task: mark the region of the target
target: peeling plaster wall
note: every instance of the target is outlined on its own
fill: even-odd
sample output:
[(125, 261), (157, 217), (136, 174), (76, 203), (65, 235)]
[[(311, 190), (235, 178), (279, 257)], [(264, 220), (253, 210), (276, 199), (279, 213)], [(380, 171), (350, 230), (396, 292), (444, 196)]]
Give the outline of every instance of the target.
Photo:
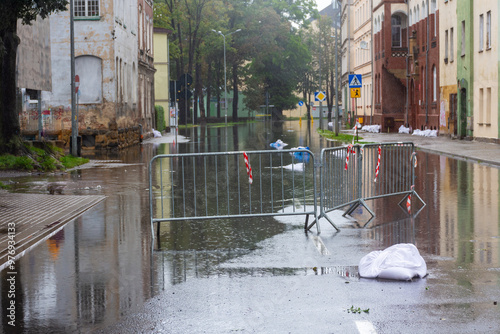
[(30, 25), (23, 25), (18, 19), (17, 32), (20, 39), (20, 43), (18, 47), (16, 75), (17, 75), (17, 86), (20, 88), (26, 88), (36, 90), (50, 91), (52, 89), (51, 68), (50, 23), (49, 19), (42, 20), (41, 17), (37, 17), (37, 20)]
[[(137, 75), (133, 72), (137, 62), (137, 15), (136, 0), (100, 0), (100, 18), (74, 19), (75, 51), (75, 74), (81, 76), (80, 88), (82, 100), (78, 107), (79, 111), (79, 129), (104, 129), (109, 127), (109, 123), (116, 121), (119, 127), (125, 127), (133, 125), (136, 121), (136, 90)], [(68, 5), (68, 11), (51, 15), (52, 70), (53, 88), (51, 93), (46, 93), (43, 97), (51, 109), (63, 111), (60, 127), (53, 130), (71, 129), (71, 78), (70, 35), (70, 18)], [(98, 63), (100, 59), (100, 81), (99, 83)], [(95, 102), (89, 101), (89, 95), (93, 98)], [(97, 67), (90, 67), (93, 63)]]

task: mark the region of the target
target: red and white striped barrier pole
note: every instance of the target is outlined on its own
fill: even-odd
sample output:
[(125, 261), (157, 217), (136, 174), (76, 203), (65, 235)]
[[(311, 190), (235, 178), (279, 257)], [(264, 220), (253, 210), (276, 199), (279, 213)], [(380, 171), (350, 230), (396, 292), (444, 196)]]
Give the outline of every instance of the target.
[(248, 155), (247, 156), (246, 152), (243, 152), (244, 159), (245, 161), (245, 165), (247, 170), (247, 174), (249, 178), (249, 184), (252, 184), (253, 180), (252, 171), (252, 169), (250, 165)]
[(376, 167), (375, 176), (374, 182), (377, 182), (378, 174), (379, 176), (379, 171), (381, 156), (381, 145), (379, 145), (378, 148), (378, 159)]
[(351, 152), (354, 153), (353, 146), (352, 144), (351, 144), (347, 146), (347, 152), (346, 157), (345, 170), (347, 171), (348, 168), (349, 156)]
[(417, 159), (416, 152), (413, 152), (411, 156), (411, 160), (413, 160), (414, 164), (414, 168), (418, 167), (417, 166)]
[[(409, 214), (411, 214), (411, 192), (408, 196), (406, 205), (408, 213)], [(414, 189), (414, 185), (412, 185), (411, 188), (412, 192)]]

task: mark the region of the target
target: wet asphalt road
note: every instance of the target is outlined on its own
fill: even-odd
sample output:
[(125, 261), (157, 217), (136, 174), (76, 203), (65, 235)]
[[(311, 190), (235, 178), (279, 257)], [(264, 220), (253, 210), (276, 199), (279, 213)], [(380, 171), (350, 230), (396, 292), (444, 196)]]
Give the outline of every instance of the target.
[[(436, 331), (447, 333), (500, 333), (500, 230), (498, 204), (499, 186), (498, 169), (467, 162), (457, 163), (441, 156), (419, 152), (419, 178), (429, 177), (417, 187), (428, 206), (419, 216), (411, 220), (385, 201), (373, 205), (378, 218), (365, 228), (334, 213), (341, 232), (337, 232), (323, 220), (320, 234), (303, 232), (304, 217), (297, 216), (273, 220), (267, 233), (252, 240), (251, 233), (263, 233), (257, 229), (234, 234), (227, 231), (213, 235), (217, 222), (205, 229), (195, 222), (188, 228), (201, 234), (197, 242), (178, 240), (169, 248), (150, 252), (150, 231), (147, 221), (146, 163), (152, 157), (148, 150), (118, 157), (123, 164), (82, 170), (68, 179), (67, 194), (85, 194), (100, 186), (99, 194), (108, 196), (106, 201), (64, 229), (64, 237), (48, 242), (22, 258), (25, 332), (178, 333), (421, 333)], [(413, 242), (427, 262), (428, 276), (409, 282), (387, 281), (358, 278), (357, 269), (360, 258), (373, 250), (382, 249), (399, 242)], [(470, 196), (460, 197), (462, 190), (447, 192), (457, 182), (440, 180), (445, 175), (461, 175), (465, 169), (468, 175), (464, 184), (470, 188)], [(45, 187), (47, 179), (28, 179), (25, 184), (34, 192)], [(446, 155), (465, 150), (439, 138), (441, 148), (451, 150)], [(163, 236), (172, 240), (182, 227), (172, 223)], [(296, 143), (318, 147), (314, 132), (308, 141), (298, 137)], [(291, 142), (294, 133), (282, 131), (283, 140)], [(275, 141), (277, 137), (259, 138), (248, 135), (249, 140)], [(493, 161), (499, 146), (492, 146), (488, 153)], [(491, 144), (484, 146), (472, 146), (472, 151), (481, 152)], [(438, 140), (423, 138), (428, 146)], [(497, 202), (492, 206), (480, 207), (488, 201)], [(454, 204), (465, 201), (465, 208)], [(384, 141), (394, 141), (384, 135)], [(53, 243), (58, 245), (54, 254)]]

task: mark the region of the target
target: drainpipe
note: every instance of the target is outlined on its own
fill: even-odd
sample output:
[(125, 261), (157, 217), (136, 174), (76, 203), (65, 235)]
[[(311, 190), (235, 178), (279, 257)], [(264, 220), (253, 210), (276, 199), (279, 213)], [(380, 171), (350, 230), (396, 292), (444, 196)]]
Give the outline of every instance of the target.
[(371, 0), (370, 2), (370, 6), (371, 10), (370, 11), (371, 31), (370, 54), (371, 52), (370, 58), (371, 56), (371, 87), (370, 112), (370, 125), (374, 124), (373, 123), (373, 118), (374, 100), (374, 96), (373, 92), (374, 88), (374, 70), (373, 66), (374, 60), (374, 54), (373, 49), (374, 43), (373, 22), (373, 1)]
[(430, 29), (429, 4), (429, 0), (427, 0), (427, 36), (426, 57), (426, 76), (425, 87), (426, 91), (425, 95), (426, 99), (426, 114), (425, 123), (427, 126), (428, 122), (429, 98), (429, 90), (428, 92), (429, 84), (429, 67), (428, 69), (429, 61), (429, 56), (430, 38), (430, 34), (429, 27)]
[[(347, 34), (348, 48), (347, 52), (348, 56), (347, 62), (348, 60), (347, 68), (348, 76), (348, 78), (350, 73), (351, 75), (351, 68), (350, 64), (351, 50), (350, 46), (351, 37), (350, 20), (351, 0), (347, 0)], [(351, 100), (349, 92), (349, 90), (347, 90), (346, 99), (348, 107), (348, 113), (350, 113), (351, 109)], [(354, 119), (354, 110), (351, 114)], [(347, 81), (349, 85), (349, 81), (347, 80)]]
[(409, 43), (410, 25), (411, 23), (409, 20), (409, 1), (405, 0), (407, 9), (407, 44), (406, 65), (406, 106), (405, 119), (405, 123), (409, 125), (409, 119), (408, 121), (409, 113), (409, 56), (410, 52)]

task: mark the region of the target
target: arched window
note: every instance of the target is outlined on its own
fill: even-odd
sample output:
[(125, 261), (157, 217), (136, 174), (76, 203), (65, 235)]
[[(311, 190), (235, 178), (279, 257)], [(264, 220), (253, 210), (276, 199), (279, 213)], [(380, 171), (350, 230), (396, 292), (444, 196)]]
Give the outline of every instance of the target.
[(402, 25), (402, 21), (401, 16), (400, 16), (396, 14), (391, 16), (391, 27), (392, 43), (392, 47), (401, 47), (402, 45), (402, 35), (401, 31)]
[(83, 55), (75, 58), (75, 73), (80, 77), (79, 96), (79, 103), (85, 104), (98, 103), (102, 103), (102, 60), (98, 57), (90, 55)]

